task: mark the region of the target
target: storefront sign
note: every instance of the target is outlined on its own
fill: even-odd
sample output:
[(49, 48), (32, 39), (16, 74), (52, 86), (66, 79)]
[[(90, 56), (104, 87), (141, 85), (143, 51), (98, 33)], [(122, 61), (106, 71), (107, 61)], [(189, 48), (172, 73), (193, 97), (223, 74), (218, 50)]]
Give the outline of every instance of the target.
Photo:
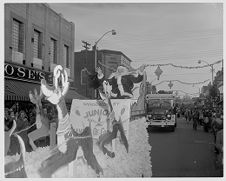
[(52, 82), (52, 73), (46, 72), (40, 70), (32, 69), (25, 67), (17, 65), (6, 63), (5, 64), (4, 69), (5, 77), (9, 78), (16, 79), (39, 82), (42, 80), (40, 79), (46, 79), (47, 82), (51, 84)]
[[(83, 100), (73, 99), (70, 114), (71, 124), (72, 122), (73, 128), (78, 131), (76, 132), (81, 132), (85, 127), (90, 126), (91, 126), (92, 134), (93, 138), (97, 138), (98, 139), (100, 135), (104, 134), (107, 130), (107, 123), (106, 121), (108, 113), (108, 105), (101, 100)], [(121, 115), (121, 119), (125, 133), (128, 139), (129, 130), (130, 112), (131, 112), (130, 107), (131, 104), (129, 99), (113, 99), (112, 102), (113, 108), (115, 112), (116, 118), (117, 121)]]

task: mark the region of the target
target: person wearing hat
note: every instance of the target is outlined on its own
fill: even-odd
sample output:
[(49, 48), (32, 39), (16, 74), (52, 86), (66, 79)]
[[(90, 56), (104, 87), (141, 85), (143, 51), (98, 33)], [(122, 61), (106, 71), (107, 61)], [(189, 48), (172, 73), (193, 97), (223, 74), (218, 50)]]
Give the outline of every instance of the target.
[[(95, 88), (93, 89), (98, 89), (101, 91), (106, 92), (106, 88), (107, 89), (109, 90), (109, 85), (111, 88), (111, 98), (131, 98), (133, 97), (133, 93), (132, 93), (134, 86), (135, 83), (140, 83), (143, 79), (143, 75), (146, 65), (143, 65), (136, 70), (129, 71), (129, 69), (124, 66), (118, 66), (116, 72), (113, 72), (107, 79), (104, 75), (101, 69), (97, 67), (96, 73), (93, 77), (93, 75), (89, 76), (90, 78), (89, 83), (90, 87)], [(101, 89), (105, 89), (105, 90), (101, 90)]]
[(212, 129), (214, 137), (214, 141), (216, 144), (216, 136), (218, 131), (222, 129), (223, 129), (223, 116), (222, 118), (220, 113), (216, 113), (216, 116), (213, 120), (212, 125)]

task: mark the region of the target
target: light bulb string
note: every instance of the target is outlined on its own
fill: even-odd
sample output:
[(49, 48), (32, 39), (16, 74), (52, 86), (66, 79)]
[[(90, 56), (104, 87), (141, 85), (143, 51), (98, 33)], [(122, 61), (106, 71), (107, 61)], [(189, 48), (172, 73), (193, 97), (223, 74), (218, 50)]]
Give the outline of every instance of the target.
[(184, 82), (179, 80), (164, 80), (159, 83), (153, 85), (155, 86), (159, 85), (165, 82), (178, 82), (182, 84), (190, 85), (194, 85), (203, 84), (207, 82), (208, 81), (210, 81), (210, 79), (207, 79), (207, 80), (200, 82), (196, 82), (192, 83), (188, 82)]

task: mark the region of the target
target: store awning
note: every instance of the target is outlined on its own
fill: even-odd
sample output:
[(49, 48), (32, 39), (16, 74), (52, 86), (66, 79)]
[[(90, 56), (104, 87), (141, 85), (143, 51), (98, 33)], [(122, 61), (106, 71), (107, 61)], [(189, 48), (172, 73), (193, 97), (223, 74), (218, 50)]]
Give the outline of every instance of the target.
[(40, 84), (30, 83), (21, 81), (13, 80), (6, 80), (5, 78), (5, 100), (23, 101), (29, 101), (29, 91), (33, 91), (36, 88), (39, 93), (40, 88)]
[(65, 100), (67, 101), (65, 102), (70, 102), (74, 99), (88, 99), (86, 97), (79, 94), (75, 91), (75, 90), (71, 89), (67, 92)]
[[(15, 80), (11, 80), (5, 79), (5, 100), (20, 101), (30, 101), (29, 98), (29, 91), (31, 91), (33, 92), (35, 88), (36, 88), (39, 93), (40, 89), (40, 84), (38, 84), (20, 81)], [(72, 99), (86, 99), (85, 97), (77, 93), (75, 90), (71, 89), (70, 89), (67, 94), (65, 100), (66, 98), (66, 102), (71, 102)]]

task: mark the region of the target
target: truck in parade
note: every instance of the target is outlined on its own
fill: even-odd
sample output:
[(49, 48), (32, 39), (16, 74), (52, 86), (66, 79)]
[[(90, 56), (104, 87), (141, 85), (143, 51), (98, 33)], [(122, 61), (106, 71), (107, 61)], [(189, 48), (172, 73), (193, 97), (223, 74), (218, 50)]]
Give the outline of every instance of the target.
[(147, 94), (146, 97), (145, 105), (146, 109), (146, 121), (147, 121), (149, 125), (148, 127), (149, 129), (155, 127), (165, 128), (169, 128), (171, 131), (175, 131), (176, 125), (176, 118), (175, 114), (173, 110), (174, 102), (174, 95), (172, 94)]

